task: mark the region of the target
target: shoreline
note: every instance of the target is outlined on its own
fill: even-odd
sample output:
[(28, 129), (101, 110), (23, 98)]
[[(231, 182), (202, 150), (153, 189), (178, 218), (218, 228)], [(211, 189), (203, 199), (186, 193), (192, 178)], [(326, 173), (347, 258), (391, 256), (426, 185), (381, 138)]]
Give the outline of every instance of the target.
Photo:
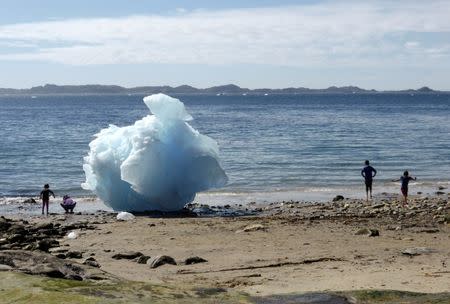
[[(55, 254), (66, 252), (78, 252), (82, 255), (75, 258), (66, 257), (65, 260), (81, 263), (90, 257), (94, 258), (102, 270), (124, 280), (173, 286), (186, 285), (198, 287), (219, 288), (246, 293), (253, 296), (264, 296), (280, 294), (328, 291), (391, 290), (437, 293), (450, 291), (450, 205), (447, 195), (422, 198), (413, 197), (407, 209), (402, 207), (399, 199), (385, 198), (372, 202), (348, 199), (335, 202), (305, 204), (298, 202), (279, 202), (263, 205), (254, 203), (244, 206), (215, 206), (191, 205), (191, 209), (205, 212), (195, 217), (179, 216), (175, 217), (143, 215), (129, 221), (117, 221), (115, 212), (98, 212), (69, 215), (57, 214), (48, 217), (31, 216), (26, 220), (32, 225), (51, 223), (65, 225), (84, 223), (94, 229), (74, 228), (78, 236), (74, 239), (58, 238), (59, 247), (49, 249)], [(147, 264), (141, 264), (135, 259), (114, 259), (114, 255), (131, 253), (129, 251), (152, 257), (167, 255), (174, 258), (177, 264), (152, 268)], [(231, 211), (245, 210), (253, 215), (238, 216), (234, 213), (227, 216), (216, 216), (225, 209)], [(184, 261), (190, 257), (200, 257), (208, 262), (187, 265)], [(21, 216), (12, 216), (19, 220)]]
[[(195, 199), (191, 204), (215, 206), (239, 206), (251, 204), (268, 205), (278, 202), (287, 202), (292, 201), (306, 204), (331, 202), (338, 194), (348, 199), (357, 200), (365, 198), (364, 184), (358, 185), (323, 187), (315, 187), (283, 188), (266, 191), (211, 191), (198, 193)], [(26, 215), (38, 215), (41, 203), (38, 196), (24, 195), (18, 195), (16, 196), (0, 196), (0, 214), (4, 214), (11, 215), (16, 213)], [(411, 197), (423, 199), (437, 197), (447, 197), (450, 193), (450, 181), (417, 181), (410, 184), (410, 193)], [(98, 198), (94, 193), (90, 195), (70, 195), (77, 203), (76, 212), (94, 212), (98, 210), (114, 211)], [(377, 202), (387, 199), (395, 199), (401, 197), (398, 184), (388, 183), (374, 186), (372, 202)], [(56, 198), (50, 198), (50, 213), (61, 213), (63, 211), (59, 204), (63, 199), (56, 189)], [(35, 203), (30, 203), (33, 199)]]

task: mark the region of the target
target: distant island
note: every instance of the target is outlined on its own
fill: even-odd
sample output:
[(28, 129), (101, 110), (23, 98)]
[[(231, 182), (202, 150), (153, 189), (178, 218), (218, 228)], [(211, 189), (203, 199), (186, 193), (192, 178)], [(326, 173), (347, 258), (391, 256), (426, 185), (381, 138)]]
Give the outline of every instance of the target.
[(47, 84), (43, 86), (38, 86), (27, 89), (0, 88), (0, 95), (89, 95), (93, 94), (142, 95), (160, 93), (171, 94), (175, 95), (179, 94), (202, 95), (258, 95), (281, 94), (378, 94), (382, 93), (401, 94), (417, 94), (450, 93), (447, 91), (437, 91), (425, 86), (418, 89), (413, 89), (393, 91), (386, 91), (368, 90), (353, 86), (345, 86), (339, 87), (333, 86), (323, 89), (313, 89), (301, 87), (296, 88), (292, 87), (279, 89), (272, 89), (266, 88), (254, 89), (242, 88), (233, 84), (224, 85), (201, 89), (187, 85), (183, 85), (175, 87), (169, 86), (144, 86), (128, 88), (115, 85), (63, 85)]

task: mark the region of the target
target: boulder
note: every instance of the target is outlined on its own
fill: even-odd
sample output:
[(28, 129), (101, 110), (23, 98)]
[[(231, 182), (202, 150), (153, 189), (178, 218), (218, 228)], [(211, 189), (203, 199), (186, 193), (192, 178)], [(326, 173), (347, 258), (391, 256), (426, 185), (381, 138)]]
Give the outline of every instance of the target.
[(76, 251), (69, 251), (65, 254), (66, 258), (81, 259), (83, 255), (82, 252)]
[(100, 267), (99, 263), (94, 259), (96, 258), (90, 257), (86, 259), (83, 263), (85, 265), (87, 265), (98, 268)]
[(146, 264), (149, 259), (152, 257), (149, 256), (143, 255), (139, 257), (136, 260), (137, 263), (140, 264)]
[(385, 205), (384, 203), (380, 203), (378, 204), (372, 205), (372, 208), (375, 209), (383, 208)]
[(379, 236), (379, 230), (375, 229), (363, 228), (361, 229), (360, 229), (354, 234), (357, 235), (363, 235), (371, 237)]
[(25, 240), (25, 236), (21, 234), (12, 234), (8, 236), (7, 237), (6, 239), (8, 243), (14, 243), (21, 242)]
[(342, 195), (338, 195), (334, 197), (332, 201), (335, 202), (339, 201), (344, 200), (344, 197)]
[(143, 255), (141, 252), (138, 252), (131, 251), (127, 252), (124, 252), (115, 254), (111, 257), (114, 259), (118, 259), (116, 260), (123, 259), (130, 259), (128, 260), (134, 259)]
[(23, 201), (22, 200), (22, 204), (37, 204), (37, 203), (33, 198), (29, 198)]
[(161, 256), (155, 256), (154, 258), (150, 258), (147, 262), (148, 265), (150, 265), (150, 268), (156, 268), (166, 264), (177, 265), (175, 259), (169, 256), (163, 255), (159, 255)]
[(0, 231), (4, 231), (8, 230), (11, 225), (12, 225), (9, 219), (7, 219), (2, 216), (0, 218)]
[(48, 223), (46, 222), (42, 222), (44, 223), (39, 223), (35, 225), (35, 228), (38, 230), (44, 230), (53, 229), (53, 223), (49, 222)]
[(37, 249), (43, 251), (48, 252), (50, 248), (55, 247), (59, 247), (59, 242), (55, 240), (51, 239), (44, 239), (37, 242), (36, 250)]
[(201, 263), (207, 262), (207, 260), (197, 256), (193, 256), (195, 257), (190, 257), (186, 259), (184, 263), (187, 265)]
[[(84, 265), (60, 259), (48, 253), (40, 251), (10, 250), (0, 251), (0, 265), (7, 265), (13, 271), (21, 272), (33, 275), (42, 275), (50, 277), (62, 278), (76, 280), (115, 280), (114, 277), (100, 270)], [(5, 266), (1, 268), (6, 268)]]

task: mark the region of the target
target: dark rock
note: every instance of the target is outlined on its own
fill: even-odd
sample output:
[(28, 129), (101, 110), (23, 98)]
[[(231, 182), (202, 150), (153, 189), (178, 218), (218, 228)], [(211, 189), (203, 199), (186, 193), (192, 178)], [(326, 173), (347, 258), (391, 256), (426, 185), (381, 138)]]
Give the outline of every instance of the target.
[(0, 251), (0, 264), (9, 266), (14, 271), (35, 275), (43, 275), (51, 277), (78, 280), (100, 279), (115, 280), (114, 277), (100, 270), (84, 265), (73, 262), (62, 260), (47, 253), (39, 251), (9, 250)]
[(330, 293), (325, 293), (315, 292), (317, 293), (296, 294), (278, 295), (274, 295), (263, 297), (258, 298), (258, 297), (253, 298), (254, 303), (261, 304), (267, 304), (290, 303), (298, 303), (321, 304), (345, 304), (356, 303), (350, 300), (343, 296)]
[(20, 249), (27, 250), (37, 250), (37, 243), (33, 243), (31, 244), (27, 244), (21, 247), (23, 248)]
[(48, 252), (50, 248), (59, 246), (59, 242), (53, 239), (44, 239), (37, 242), (36, 250), (37, 249), (43, 251)]
[(23, 201), (22, 200), (22, 204), (37, 204), (37, 203), (33, 198), (29, 198)]
[(10, 220), (7, 219), (2, 216), (1, 218), (0, 216), (0, 231), (4, 231), (8, 230), (11, 225)]
[(100, 267), (99, 263), (94, 259), (96, 258), (90, 257), (86, 259), (83, 263), (83, 264), (88, 265), (90, 266), (99, 268)]
[(420, 233), (438, 233), (440, 230), (436, 228), (427, 228), (423, 229), (420, 230), (416, 232)]
[(68, 258), (81, 259), (83, 255), (82, 252), (76, 251), (69, 251), (65, 254), (66, 256), (66, 258)]
[(375, 229), (374, 229), (363, 228), (359, 230), (354, 234), (357, 235), (365, 235), (371, 237), (379, 236), (379, 230)]
[(446, 193), (442, 191), (438, 191), (434, 193), (437, 195), (443, 195)]
[(60, 232), (58, 230), (54, 229), (43, 229), (39, 230), (39, 232), (40, 235), (51, 236), (59, 236), (60, 234)]
[(152, 257), (144, 255), (143, 255), (139, 257), (138, 257), (136, 261), (137, 261), (138, 264), (146, 264), (149, 259)]
[(335, 202), (339, 201), (344, 200), (344, 197), (342, 195), (338, 195), (334, 197), (332, 201)]
[(157, 256), (148, 260), (147, 263), (149, 266), (150, 264), (150, 268), (156, 268), (165, 264), (177, 265), (175, 260), (171, 257), (169, 256), (163, 255), (161, 256)]
[(17, 224), (12, 224), (8, 229), (8, 233), (13, 234), (26, 234), (27, 232), (24, 227), (23, 225)]
[(89, 226), (87, 222), (75, 222), (77, 223), (72, 223), (60, 226), (61, 230), (65, 232), (71, 230), (92, 229), (90, 230), (95, 229), (95, 226), (90, 225)]
[(380, 204), (373, 205), (372, 208), (374, 209), (378, 209), (383, 207), (386, 205), (384, 203), (380, 203)]
[(25, 240), (25, 236), (21, 234), (12, 234), (10, 235), (5, 239), (9, 242), (7, 243), (13, 243), (20, 242)]
[(223, 293), (227, 291), (225, 288), (217, 287), (199, 287), (194, 289), (196, 294), (201, 297), (206, 297), (216, 295), (220, 293)]
[(443, 186), (439, 186), (438, 189), (439, 190), (443, 190), (447, 188)]
[(49, 223), (42, 222), (44, 223), (40, 223), (35, 226), (36, 229), (39, 230), (49, 229), (53, 229), (53, 223), (49, 222)]
[(186, 259), (184, 263), (187, 265), (201, 263), (207, 262), (208, 261), (200, 257), (196, 256), (193, 257), (190, 257)]
[(57, 248), (53, 248), (49, 249), (49, 252), (52, 253), (65, 253), (69, 251), (68, 249), (60, 247), (55, 247)]
[(111, 257), (114, 259), (118, 259), (116, 260), (123, 259), (130, 259), (128, 260), (134, 259), (143, 255), (141, 252), (135, 252), (131, 251), (129, 252), (125, 252), (116, 254)]

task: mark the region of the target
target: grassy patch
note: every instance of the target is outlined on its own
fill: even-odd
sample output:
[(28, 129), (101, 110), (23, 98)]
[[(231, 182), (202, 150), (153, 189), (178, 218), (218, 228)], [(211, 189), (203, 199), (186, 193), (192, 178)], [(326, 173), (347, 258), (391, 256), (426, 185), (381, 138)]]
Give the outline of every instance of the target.
[[(190, 304), (219, 303), (227, 304), (236, 303), (240, 304), (255, 303), (265, 304), (270, 303), (285, 303), (298, 298), (304, 298), (305, 294), (276, 295), (267, 297), (250, 297), (245, 294), (226, 289), (219, 288), (183, 286), (182, 285), (172, 286), (155, 285), (146, 283), (126, 281), (118, 282), (90, 282), (49, 278), (10, 272), (0, 272), (0, 304), (7, 303), (47, 303), (52, 304), (69, 303), (97, 303), (101, 304), (128, 303), (177, 303)], [(332, 294), (356, 299), (358, 304), (395, 304), (446, 304), (450, 303), (450, 293), (430, 294), (385, 290), (362, 290), (360, 291), (338, 292)]]
[(121, 282), (87, 282), (59, 279), (54, 279), (9, 272), (0, 272), (0, 303), (59, 303), (109, 303), (184, 303), (188, 304), (193, 303), (250, 303), (247, 296), (244, 294), (226, 290), (219, 293), (211, 293), (206, 298), (204, 294), (198, 294), (198, 290), (188, 287), (178, 286), (175, 288), (170, 286), (154, 285), (145, 283), (125, 281)]
[(363, 290), (361, 291), (355, 291), (349, 292), (344, 294), (352, 296), (357, 299), (357, 303), (366, 304), (375, 304), (379, 303), (394, 304), (419, 304), (426, 303), (431, 304), (450, 303), (450, 293), (428, 294), (403, 291), (387, 290)]

